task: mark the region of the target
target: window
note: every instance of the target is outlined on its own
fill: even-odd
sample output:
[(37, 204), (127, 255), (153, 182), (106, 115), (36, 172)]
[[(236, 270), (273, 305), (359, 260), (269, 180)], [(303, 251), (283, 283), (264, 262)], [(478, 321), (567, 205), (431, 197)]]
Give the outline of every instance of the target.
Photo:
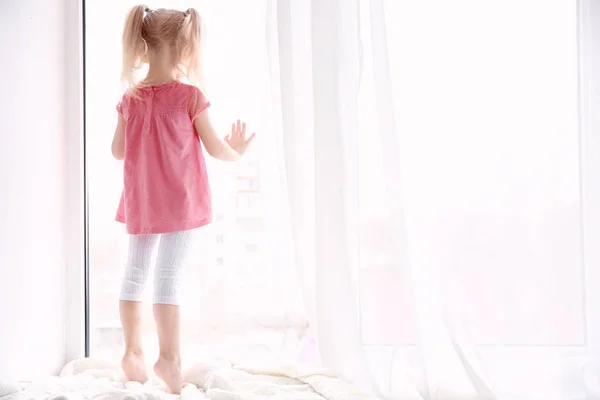
[[(513, 377), (527, 376), (527, 370), (563, 371), (564, 349), (582, 349), (592, 339), (587, 326), (599, 326), (581, 293), (587, 277), (582, 258), (582, 212), (578, 108), (577, 3), (538, 0), (491, 2), (429, 2), (385, 0), (391, 68), (397, 126), (402, 144), (403, 183), (413, 213), (423, 216), (427, 210), (433, 236), (422, 240), (433, 245), (436, 257), (444, 258), (444, 298), (463, 314), (451, 316), (463, 321), (484, 362), (497, 368), (496, 380), (508, 388)], [(286, 314), (287, 301), (274, 301), (287, 287), (265, 279), (276, 279), (277, 252), (283, 252), (269, 241), (268, 231), (280, 212), (268, 199), (277, 181), (269, 140), (261, 140), (252, 156), (237, 164), (209, 163), (215, 206), (215, 223), (199, 232), (198, 247), (194, 249), (187, 278), (184, 345), (193, 347), (226, 338), (236, 326), (252, 329), (256, 309), (280, 317)], [(393, 240), (395, 229), (391, 218), (394, 205), (385, 202), (393, 177), (387, 176), (385, 145), (373, 127), (380, 128), (375, 93), (380, 74), (365, 56), (359, 93), (358, 196), (360, 269), (357, 276), (362, 340), (378, 380), (389, 382), (390, 367), (411, 369), (417, 358), (417, 329), (409, 273)], [(114, 107), (122, 90), (117, 82), (120, 62), (119, 30), (106, 30), (107, 25), (118, 26), (131, 2), (111, 1), (89, 5), (87, 25), (88, 73), (88, 161), (90, 188), (90, 223), (92, 354), (120, 351), (117, 296), (128, 244), (122, 228), (112, 221), (121, 188), (121, 166), (110, 158), (109, 147), (115, 118)], [(272, 131), (269, 106), (269, 78), (265, 59), (263, 2), (225, 0), (200, 2), (199, 7), (210, 22), (206, 56), (214, 121), (225, 130), (233, 119), (243, 116), (263, 136)], [(362, 52), (369, 54), (378, 48), (369, 19), (369, 0), (361, 0)], [(144, 328), (148, 344), (155, 341), (153, 321), (148, 313)], [(187, 8), (183, 1), (171, 1), (172, 7)]]

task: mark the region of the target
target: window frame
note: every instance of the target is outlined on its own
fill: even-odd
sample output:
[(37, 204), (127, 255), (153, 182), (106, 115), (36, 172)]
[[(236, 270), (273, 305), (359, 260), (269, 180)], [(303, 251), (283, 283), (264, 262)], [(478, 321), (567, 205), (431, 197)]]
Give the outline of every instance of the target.
[(88, 193), (86, 173), (85, 122), (85, 0), (66, 0), (65, 15), (66, 36), (65, 65), (66, 84), (64, 91), (66, 108), (65, 119), (65, 175), (66, 183), (64, 221), (67, 249), (65, 256), (67, 297), (66, 302), (65, 340), (66, 348), (65, 360), (69, 361), (89, 356), (89, 276), (88, 247)]
[(588, 305), (600, 304), (600, 292), (598, 288), (600, 284), (600, 253), (600, 210), (597, 205), (600, 201), (600, 115), (596, 110), (600, 110), (600, 4), (592, 0), (578, 0), (579, 91), (580, 125), (579, 133), (582, 218), (583, 241), (582, 248), (584, 268), (583, 296), (585, 302), (588, 306), (586, 310), (587, 345), (594, 355), (600, 348), (600, 308), (591, 309)]

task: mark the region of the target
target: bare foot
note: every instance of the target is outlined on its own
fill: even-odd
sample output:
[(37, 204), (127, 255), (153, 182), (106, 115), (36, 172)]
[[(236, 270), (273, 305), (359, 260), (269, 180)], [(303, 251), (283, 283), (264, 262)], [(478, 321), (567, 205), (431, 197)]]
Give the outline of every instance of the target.
[(167, 386), (170, 392), (174, 394), (180, 394), (182, 387), (182, 380), (181, 365), (179, 359), (172, 359), (161, 358), (154, 364), (154, 370), (156, 374)]
[(134, 381), (139, 382), (143, 384), (148, 380), (148, 375), (146, 371), (146, 367), (143, 355), (141, 354), (133, 354), (127, 353), (123, 358), (121, 364), (123, 370), (129, 382), (130, 381)]

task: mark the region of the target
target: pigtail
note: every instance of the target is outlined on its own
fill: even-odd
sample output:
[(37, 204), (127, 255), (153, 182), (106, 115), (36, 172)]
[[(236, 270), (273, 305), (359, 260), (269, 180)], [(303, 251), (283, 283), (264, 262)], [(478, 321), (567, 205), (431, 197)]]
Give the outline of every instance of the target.
[(122, 40), (123, 50), (123, 61), (121, 79), (132, 89), (134, 85), (134, 79), (133, 75), (135, 71), (142, 67), (146, 52), (146, 44), (142, 36), (142, 27), (145, 14), (148, 9), (145, 5), (139, 5), (132, 8), (129, 12), (127, 16), (123, 32)]
[(182, 72), (192, 84), (201, 86), (203, 82), (203, 70), (201, 62), (201, 55), (202, 21), (199, 13), (193, 7), (184, 12), (185, 18), (184, 23), (180, 32), (180, 45), (181, 65), (179, 67)]

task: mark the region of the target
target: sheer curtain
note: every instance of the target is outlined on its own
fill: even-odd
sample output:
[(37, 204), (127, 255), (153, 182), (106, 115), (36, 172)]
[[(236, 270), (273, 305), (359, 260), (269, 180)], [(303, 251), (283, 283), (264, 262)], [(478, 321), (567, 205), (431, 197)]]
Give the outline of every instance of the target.
[(291, 249), (310, 324), (323, 364), (366, 390), (394, 399), (543, 399), (588, 398), (579, 383), (581, 363), (588, 355), (588, 322), (596, 316), (586, 308), (585, 273), (582, 257), (582, 211), (579, 135), (579, 97), (578, 8), (575, 2), (511, 1), (496, 4), (474, 1), (451, 2), (437, 1), (418, 2), (389, 0), (321, 1), (268, 0), (267, 38), (275, 120), (280, 128), (289, 219), (284, 215), (278, 240), (290, 242), (280, 248)]

